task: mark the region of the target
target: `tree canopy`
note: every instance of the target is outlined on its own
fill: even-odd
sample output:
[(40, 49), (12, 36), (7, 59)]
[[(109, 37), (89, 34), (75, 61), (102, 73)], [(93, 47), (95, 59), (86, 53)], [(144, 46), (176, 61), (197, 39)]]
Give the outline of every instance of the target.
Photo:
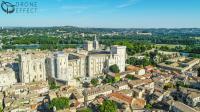
[(58, 87), (54, 81), (50, 81), (48, 82), (49, 86), (49, 90), (50, 88), (51, 90), (59, 88), (59, 85)]
[(145, 108), (149, 110), (150, 110), (154, 107), (150, 104), (146, 104), (148, 105), (145, 105)]
[(100, 104), (100, 109), (99, 107), (100, 112), (116, 112), (117, 110), (117, 106), (115, 102), (110, 100), (105, 100), (101, 106)]
[(99, 82), (100, 81), (96, 78), (95, 78), (91, 80), (91, 84), (95, 86), (97, 86)]
[(151, 48), (154, 47), (150, 44), (145, 42), (137, 42), (122, 40), (124, 41), (114, 41), (114, 44), (117, 45), (122, 45), (127, 47), (127, 51), (128, 55), (133, 55), (137, 53), (142, 53), (146, 51), (147, 50), (153, 49)]
[(69, 99), (65, 97), (61, 97), (59, 98), (54, 98), (50, 103), (48, 107), (50, 108), (48, 109), (53, 109), (53, 107), (56, 107), (56, 110), (60, 110), (64, 109), (69, 108)]
[(93, 111), (89, 108), (85, 108), (83, 109), (76, 111), (78, 112), (91, 112)]
[(152, 61), (151, 60), (146, 58), (142, 59), (139, 59), (132, 57), (128, 59), (127, 62), (129, 64), (136, 66), (147, 66), (152, 64)]
[(110, 65), (109, 70), (114, 73), (119, 73), (120, 72), (119, 67), (115, 64), (111, 66)]

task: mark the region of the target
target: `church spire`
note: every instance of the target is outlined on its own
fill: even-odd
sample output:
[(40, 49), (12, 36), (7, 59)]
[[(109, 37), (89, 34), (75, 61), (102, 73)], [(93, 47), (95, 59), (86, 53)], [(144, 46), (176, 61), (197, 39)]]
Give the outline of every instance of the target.
[(99, 43), (97, 39), (97, 38), (96, 34), (93, 42), (93, 46), (95, 50), (98, 50), (99, 48)]
[(95, 33), (95, 37), (94, 41), (97, 41), (97, 37)]

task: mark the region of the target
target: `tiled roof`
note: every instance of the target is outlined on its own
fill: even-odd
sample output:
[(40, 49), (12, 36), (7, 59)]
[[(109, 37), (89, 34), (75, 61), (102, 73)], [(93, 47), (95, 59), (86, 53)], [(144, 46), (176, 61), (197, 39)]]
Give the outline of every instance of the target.
[(133, 103), (134, 107), (139, 108), (144, 108), (145, 104), (146, 106), (146, 101), (143, 99), (137, 99), (139, 98), (135, 99), (134, 98)]
[(174, 100), (173, 106), (177, 108), (181, 111), (188, 112), (199, 112), (197, 111), (191, 107), (188, 106), (181, 102), (175, 101)]
[(146, 66), (145, 65), (145, 69), (153, 69), (154, 67), (150, 65)]
[(139, 71), (141, 68), (134, 66), (130, 65), (126, 67), (127, 71)]
[(133, 98), (129, 96), (127, 96), (124, 94), (117, 92), (115, 92), (110, 94), (107, 96), (111, 98), (109, 99), (115, 100), (119, 100), (121, 102), (131, 105), (132, 103)]
[(109, 85), (102, 85), (104, 86), (92, 88), (87, 91), (87, 95), (92, 95), (102, 93), (109, 91), (111, 91), (115, 89), (113, 86)]
[(151, 79), (147, 79), (143, 80), (134, 80), (129, 82), (129, 84), (134, 86), (135, 85), (140, 85), (147, 84), (153, 82)]

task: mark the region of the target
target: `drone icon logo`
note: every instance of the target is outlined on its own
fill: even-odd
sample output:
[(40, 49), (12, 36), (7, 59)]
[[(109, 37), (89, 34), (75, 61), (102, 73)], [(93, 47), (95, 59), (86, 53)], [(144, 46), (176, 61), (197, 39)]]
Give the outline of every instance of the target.
[(15, 10), (15, 5), (11, 4), (13, 3), (2, 1), (1, 5), (1, 9), (6, 13), (9, 14), (13, 13)]

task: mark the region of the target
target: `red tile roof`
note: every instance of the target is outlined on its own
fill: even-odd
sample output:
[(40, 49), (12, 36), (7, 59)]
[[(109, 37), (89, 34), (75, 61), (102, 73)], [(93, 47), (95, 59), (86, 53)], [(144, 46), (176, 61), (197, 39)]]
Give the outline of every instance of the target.
[(130, 65), (126, 67), (126, 70), (129, 71), (139, 71), (141, 68), (134, 66)]
[(139, 108), (144, 108), (145, 104), (146, 106), (146, 101), (143, 99), (134, 99), (133, 103), (134, 107)]
[(146, 66), (145, 69), (150, 70), (152, 70), (154, 67), (150, 65), (148, 66)]
[(108, 97), (111, 97), (109, 98), (115, 101), (118, 101), (131, 105), (132, 103), (133, 98), (124, 94), (117, 92), (115, 92), (108, 95)]

